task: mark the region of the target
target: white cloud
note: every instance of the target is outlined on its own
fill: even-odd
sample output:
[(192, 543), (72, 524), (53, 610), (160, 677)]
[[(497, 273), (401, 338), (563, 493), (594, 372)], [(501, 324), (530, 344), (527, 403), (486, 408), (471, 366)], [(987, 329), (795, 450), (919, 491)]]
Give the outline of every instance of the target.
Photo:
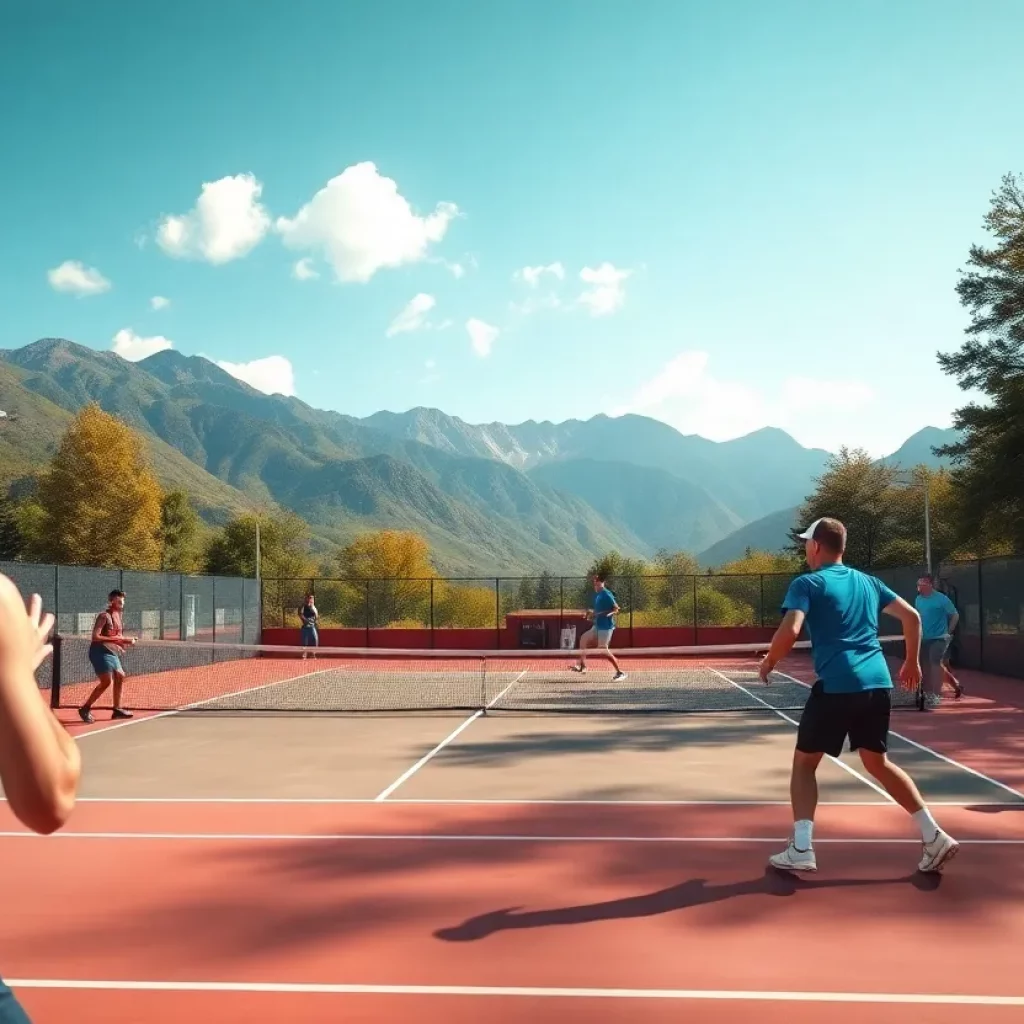
[(580, 279), (588, 286), (579, 297), (579, 302), (589, 308), (592, 316), (603, 316), (614, 312), (622, 306), (625, 300), (625, 282), (632, 274), (631, 270), (617, 268), (609, 262), (605, 262), (596, 268), (584, 267), (580, 272)]
[(428, 312), (436, 306), (436, 299), (431, 295), (424, 293), (419, 293), (411, 299), (390, 325), (386, 333), (387, 338), (401, 333), (412, 332), (420, 330), (427, 326), (425, 319)]
[(472, 348), (481, 357), (489, 356), (493, 344), (500, 332), (498, 328), (475, 318), (470, 318), (465, 325), (471, 341)]
[(542, 277), (547, 274), (564, 281), (565, 271), (562, 262), (555, 262), (545, 266), (528, 266), (515, 271), (513, 275), (513, 280), (524, 282), (527, 286), (534, 288), (538, 287)]
[(509, 311), (522, 316), (526, 316), (547, 309), (560, 309), (563, 305), (561, 299), (552, 292), (547, 295), (539, 296), (531, 295), (521, 302), (509, 302)]
[(157, 243), (172, 257), (202, 259), (214, 264), (222, 264), (245, 256), (259, 243), (270, 228), (270, 216), (259, 202), (263, 186), (252, 174), (239, 174), (204, 183), (195, 207), (186, 214), (166, 216), (157, 230)]
[(303, 258), (296, 262), (293, 268), (293, 277), (301, 281), (315, 279), (319, 278), (319, 274), (313, 267), (313, 263), (312, 258)]
[(173, 348), (173, 342), (162, 336), (142, 337), (138, 335), (130, 328), (124, 328), (117, 332), (112, 341), (112, 350), (121, 357), (129, 361), (135, 362), (161, 351)]
[(447, 270), (458, 280), (465, 276), (466, 272), (466, 267), (463, 263), (450, 261), (441, 257), (431, 257), (426, 261), (432, 264), (443, 266)]
[(399, 191), (395, 181), (380, 175), (374, 162), (363, 162), (351, 166), (332, 179), (292, 218), (277, 218), (276, 227), (286, 245), (294, 249), (307, 249), (321, 253), (331, 263), (339, 282), (367, 282), (380, 270), (424, 260), (430, 245), (443, 239), (451, 222), (460, 213), (454, 203), (438, 203), (433, 213), (419, 217)]
[(697, 434), (714, 441), (728, 440), (767, 426), (783, 428), (803, 443), (834, 449), (848, 436), (850, 413), (871, 404), (876, 398), (870, 387), (860, 380), (825, 381), (803, 376), (791, 376), (778, 388), (757, 388), (739, 381), (720, 378), (709, 372), (709, 354), (702, 351), (685, 351), (669, 361), (658, 374), (643, 384), (621, 405), (611, 411), (614, 417), (632, 412), (647, 415), (670, 424), (685, 434)]
[(165, 309), (169, 307), (171, 303), (168, 298), (161, 296), (155, 296), (151, 298), (150, 303), (152, 309), (157, 311)]
[(282, 356), (274, 355), (244, 363), (234, 363), (217, 360), (217, 365), (233, 376), (265, 394), (295, 395), (294, 371), (290, 360)]
[(81, 262), (70, 260), (48, 271), (48, 279), (51, 286), (57, 291), (71, 293), (80, 296), (96, 295), (108, 291), (112, 285), (96, 268), (86, 268)]

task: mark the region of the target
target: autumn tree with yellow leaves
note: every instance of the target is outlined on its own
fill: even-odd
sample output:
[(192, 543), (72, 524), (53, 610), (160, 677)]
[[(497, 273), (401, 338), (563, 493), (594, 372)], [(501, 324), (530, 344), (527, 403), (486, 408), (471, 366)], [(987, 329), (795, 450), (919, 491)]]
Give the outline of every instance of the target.
[(121, 420), (104, 412), (95, 402), (82, 408), (69, 426), (45, 474), (39, 482), (31, 541), (34, 556), (41, 560), (65, 564), (141, 570), (159, 568), (161, 559), (161, 488), (149, 466), (142, 437)]

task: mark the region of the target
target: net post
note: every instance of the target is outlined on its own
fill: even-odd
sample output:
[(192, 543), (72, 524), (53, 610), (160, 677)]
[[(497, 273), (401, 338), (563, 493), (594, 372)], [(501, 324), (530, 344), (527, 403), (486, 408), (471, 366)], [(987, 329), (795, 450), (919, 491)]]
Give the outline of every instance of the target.
[(633, 628), (634, 624), (633, 620), (634, 604), (634, 589), (633, 585), (635, 576), (629, 576), (629, 631), (630, 647), (635, 646)]
[(55, 710), (60, 707), (60, 701), (62, 674), (62, 637), (55, 631), (52, 638), (53, 647), (51, 671), (50, 707)]
[(698, 594), (697, 575), (694, 573), (692, 584), (692, 591), (693, 623), (694, 645), (698, 645), (699, 632), (698, 631)]
[(501, 649), (500, 600), (500, 578), (496, 576), (495, 581), (495, 632), (496, 642), (495, 649)]
[(435, 627), (435, 600), (434, 577), (429, 578), (429, 632), (430, 646), (432, 649), (436, 646)]
[(983, 560), (980, 556), (977, 560), (978, 606), (979, 622), (978, 626), (979, 636), (979, 669), (985, 672), (985, 616)]
[(216, 574), (212, 578), (212, 611), (213, 615), (212, 620), (212, 643), (217, 644), (217, 612), (216, 589)]
[(480, 662), (481, 677), (480, 682), (481, 687), (480, 692), (479, 710), (484, 717), (488, 712), (488, 703), (486, 697), (486, 664), (487, 660), (485, 655), (481, 655)]
[(764, 573), (759, 574), (760, 586), (760, 624), (763, 629), (765, 622), (764, 582)]
[(370, 579), (365, 580), (365, 647), (370, 648), (370, 623), (371, 619), (370, 612)]

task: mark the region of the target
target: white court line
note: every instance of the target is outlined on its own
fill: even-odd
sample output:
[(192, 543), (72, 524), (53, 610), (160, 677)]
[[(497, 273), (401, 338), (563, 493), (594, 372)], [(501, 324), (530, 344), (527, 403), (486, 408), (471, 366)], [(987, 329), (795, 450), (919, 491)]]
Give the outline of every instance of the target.
[[(890, 729), (890, 735), (950, 765), (978, 778), (1023, 800), (1024, 794), (1016, 789), (937, 751), (902, 734)], [(810, 685), (785, 673), (778, 672), (783, 678), (809, 689)]]
[[(375, 802), (383, 802), (396, 790), (445, 747), (450, 743), (470, 725), (484, 714), (485, 709), (480, 709), (470, 716), (430, 751), (401, 775), (375, 798)], [(527, 670), (523, 670), (519, 675), (492, 700), (487, 704), (486, 709), (491, 708), (499, 700), (525, 675)]]
[[(440, 806), (592, 806), (625, 807), (636, 806), (679, 807), (699, 806), (714, 807), (791, 807), (790, 800), (698, 800), (646, 799), (624, 800), (582, 799), (543, 799), (397, 798), (386, 802), (391, 806), (435, 805)], [(75, 804), (84, 804), (249, 805), (281, 806), (294, 805), (374, 805), (381, 802), (376, 798), (209, 797), (78, 797)], [(1020, 806), (1020, 802), (991, 802), (979, 800), (958, 800), (954, 801), (929, 801), (930, 806), (1008, 808)], [(856, 807), (871, 807), (890, 806), (888, 801), (827, 800), (818, 802), (817, 806)], [(8, 803), (7, 798), (0, 796), (0, 803)]]
[(370, 995), (398, 996), (403, 995), (520, 998), (660, 1000), (880, 1004), (1002, 1006), (1024, 1006), (1024, 996), (915, 993), (834, 992), (595, 988), (441, 985), (400, 985), (159, 981), (61, 980), (55, 979), (6, 979), (12, 989), (46, 989), (301, 994)]
[[(22, 839), (49, 842), (57, 840), (119, 840), (207, 842), (393, 842), (567, 844), (777, 844), (786, 842), (790, 836), (732, 836), (726, 837), (690, 836), (570, 835), (466, 833), (435, 834), (391, 833), (212, 833), (81, 831), (63, 830), (46, 836), (27, 831), (0, 831), (0, 839)], [(815, 843), (837, 845), (905, 845), (920, 846), (921, 838), (820, 838), (815, 837)], [(961, 839), (961, 845), (1003, 846), (1024, 846), (1024, 839)]]
[[(748, 689), (717, 670), (711, 667), (712, 672), (728, 682), (751, 698), (756, 701), (793, 726), (799, 728), (798, 722), (766, 701), (756, 695)], [(890, 795), (880, 786), (837, 757), (826, 755), (843, 770), (853, 776), (883, 797), (886, 803), (895, 805), (896, 803)]]

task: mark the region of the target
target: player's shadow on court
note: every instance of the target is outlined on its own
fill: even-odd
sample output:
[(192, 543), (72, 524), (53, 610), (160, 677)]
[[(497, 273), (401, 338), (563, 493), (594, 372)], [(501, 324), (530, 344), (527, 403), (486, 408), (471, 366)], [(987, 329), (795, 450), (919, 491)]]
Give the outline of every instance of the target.
[(434, 931), (434, 937), (450, 942), (477, 941), (502, 931), (585, 924), (604, 921), (651, 917), (746, 896), (790, 897), (807, 890), (894, 885), (910, 885), (922, 891), (935, 891), (941, 885), (941, 875), (915, 872), (910, 875), (889, 879), (803, 879), (768, 867), (763, 877), (727, 884), (707, 884), (704, 879), (693, 879), (655, 892), (597, 903), (533, 911), (522, 911), (515, 907), (499, 909), (470, 919), (457, 926)]

